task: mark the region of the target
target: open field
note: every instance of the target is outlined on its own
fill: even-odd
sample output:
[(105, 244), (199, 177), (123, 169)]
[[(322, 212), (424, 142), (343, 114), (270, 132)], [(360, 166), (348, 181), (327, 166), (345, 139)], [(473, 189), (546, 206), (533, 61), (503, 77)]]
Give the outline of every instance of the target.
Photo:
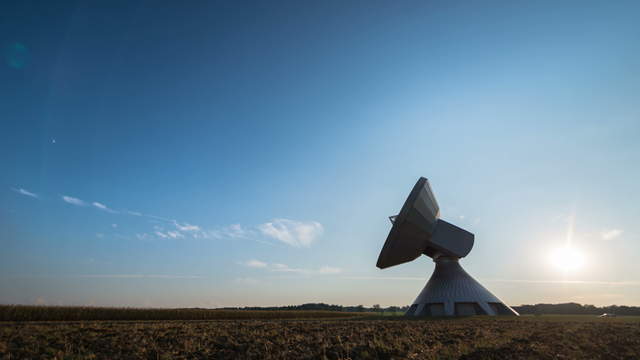
[(274, 359), (278, 358), (297, 359), (397, 358), (432, 359), (511, 359), (515, 358), (536, 359), (640, 359), (640, 317), (624, 317), (601, 319), (590, 316), (533, 316), (502, 318), (479, 317), (455, 319), (408, 320), (400, 317), (370, 317), (365, 318), (293, 320), (134, 321), (24, 322), (0, 322), (0, 359), (16, 359), (20, 358), (175, 359), (211, 358), (220, 359)]

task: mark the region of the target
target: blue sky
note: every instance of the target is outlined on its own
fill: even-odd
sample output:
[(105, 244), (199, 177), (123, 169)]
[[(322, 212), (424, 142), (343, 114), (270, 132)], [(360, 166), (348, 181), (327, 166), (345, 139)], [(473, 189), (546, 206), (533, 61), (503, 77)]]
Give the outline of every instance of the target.
[[(461, 263), (472, 275), (509, 304), (576, 301), (582, 303), (640, 305), (638, 194), (640, 151), (640, 51), (637, 2), (350, 2), (339, 1), (262, 3), (233, 1), (158, 4), (154, 2), (36, 3), (24, 2), (0, 4), (0, 44), (3, 50), (0, 71), (0, 163), (0, 303), (86, 304), (124, 306), (231, 306), (309, 303), (410, 305), (434, 268), (429, 257), (382, 271), (374, 266), (391, 224), (386, 217), (396, 213), (419, 175), (429, 178), (440, 204), (443, 218), (476, 233), (475, 249)], [(554, 251), (568, 245), (580, 256), (582, 265), (574, 269), (552, 261)]]

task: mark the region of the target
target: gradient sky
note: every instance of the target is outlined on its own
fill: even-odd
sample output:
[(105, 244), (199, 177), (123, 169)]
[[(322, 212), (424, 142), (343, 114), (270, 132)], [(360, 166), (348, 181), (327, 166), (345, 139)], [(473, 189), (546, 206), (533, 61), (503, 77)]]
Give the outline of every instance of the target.
[[(257, 2), (232, 1), (172, 2), (3, 2), (0, 6), (0, 122), (0, 303), (204, 307), (309, 303), (410, 305), (434, 269), (428, 257), (381, 271), (374, 264), (391, 225), (386, 217), (397, 213), (419, 175), (428, 177), (440, 204), (443, 218), (475, 233), (475, 249), (461, 261), (466, 270), (509, 305), (548, 302), (640, 305), (640, 194), (640, 34), (638, 1), (592, 2), (381, 1)], [(568, 243), (585, 257), (583, 267), (567, 271), (549, 262), (552, 252)]]

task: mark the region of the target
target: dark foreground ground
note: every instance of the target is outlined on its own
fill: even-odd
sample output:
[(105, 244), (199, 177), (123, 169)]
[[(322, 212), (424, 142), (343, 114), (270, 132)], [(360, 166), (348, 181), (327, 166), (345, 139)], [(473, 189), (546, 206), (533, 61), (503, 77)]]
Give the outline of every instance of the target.
[(0, 359), (42, 358), (151, 359), (361, 359), (375, 358), (388, 359), (640, 359), (640, 317), (624, 317), (601, 319), (589, 316), (539, 316), (541, 317), (497, 318), (480, 317), (449, 320), (407, 320), (399, 317), (383, 318), (296, 320), (239, 320), (119, 322), (108, 321), (58, 322), (0, 322)]

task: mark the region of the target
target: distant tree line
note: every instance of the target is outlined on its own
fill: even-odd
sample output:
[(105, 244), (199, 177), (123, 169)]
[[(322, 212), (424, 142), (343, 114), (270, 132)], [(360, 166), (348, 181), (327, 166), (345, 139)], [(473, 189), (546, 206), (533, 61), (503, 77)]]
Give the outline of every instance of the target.
[(404, 312), (408, 310), (410, 306), (397, 307), (399, 306), (392, 306), (384, 308), (377, 304), (370, 307), (366, 307), (362, 305), (350, 306), (335, 305), (322, 303), (308, 303), (300, 305), (295, 305), (271, 307), (226, 307), (222, 309), (232, 310), (275, 310), (289, 310), (296, 311), (303, 310), (326, 311), (355, 312)]
[(521, 314), (531, 314), (535, 315), (550, 314), (577, 315), (597, 315), (605, 313), (620, 315), (640, 315), (640, 307), (636, 306), (620, 306), (614, 305), (601, 307), (597, 307), (593, 305), (583, 305), (576, 303), (563, 303), (561, 304), (544, 304), (528, 305), (514, 306), (513, 308)]
[[(550, 314), (567, 315), (599, 315), (605, 313), (610, 313), (618, 315), (640, 315), (640, 307), (634, 306), (620, 306), (614, 305), (601, 307), (597, 307), (593, 305), (583, 305), (576, 303), (564, 303), (560, 304), (541, 304), (513, 306), (516, 311), (521, 314), (534, 315)], [(303, 310), (326, 311), (355, 312), (372, 312), (393, 313), (406, 312), (410, 306), (396, 306), (382, 307), (379, 305), (375, 305), (368, 307), (362, 305), (350, 306), (334, 305), (322, 303), (307, 303), (300, 305), (295, 305), (271, 307), (255, 307), (225, 308), (223, 309), (244, 310), (289, 310), (296, 311)]]
[[(160, 320), (238, 320), (249, 319), (253, 320), (260, 319), (308, 319), (331, 318), (342, 318), (355, 315), (352, 313), (345, 313), (333, 311), (247, 311), (191, 308), (174, 309), (150, 308), (110, 308), (106, 307), (62, 306), (14, 305), (0, 305), (0, 322), (5, 321), (85, 321), (116, 320), (137, 321)], [(0, 350), (3, 344), (0, 340)], [(361, 315), (368, 316), (367, 312)]]

